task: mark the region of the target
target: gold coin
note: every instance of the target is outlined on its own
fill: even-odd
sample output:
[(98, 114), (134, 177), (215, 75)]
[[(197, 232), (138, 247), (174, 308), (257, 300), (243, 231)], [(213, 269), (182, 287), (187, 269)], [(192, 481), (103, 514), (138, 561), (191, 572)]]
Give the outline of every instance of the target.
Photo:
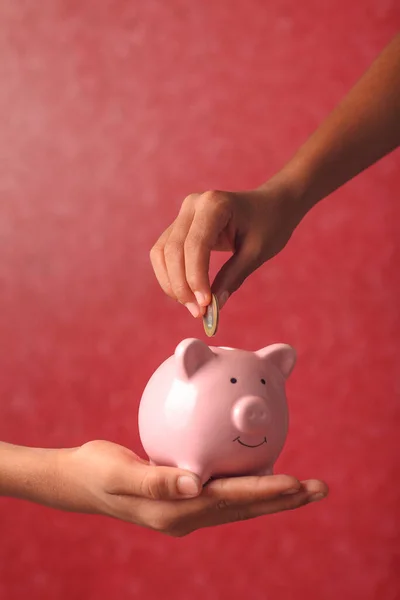
[(203, 324), (205, 332), (207, 336), (211, 337), (215, 335), (217, 331), (219, 319), (219, 308), (217, 298), (213, 293), (211, 303), (209, 304), (203, 317)]

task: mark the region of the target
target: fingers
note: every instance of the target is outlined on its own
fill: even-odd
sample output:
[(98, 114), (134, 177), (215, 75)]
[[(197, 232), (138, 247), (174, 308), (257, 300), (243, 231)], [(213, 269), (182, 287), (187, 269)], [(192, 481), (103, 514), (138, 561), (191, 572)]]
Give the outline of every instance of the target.
[[(202, 512), (195, 529), (254, 519), (262, 516), (300, 508), (312, 502), (321, 500), (328, 495), (328, 487), (324, 482), (313, 480), (301, 482), (286, 476), (275, 476), (259, 478), (259, 492), (250, 492), (251, 480), (255, 483), (255, 478), (243, 478), (248, 479), (244, 484), (242, 493), (237, 494), (238, 489), (233, 497), (229, 497), (229, 493), (221, 498), (214, 498), (214, 503)], [(261, 490), (263, 486), (262, 479), (276, 479), (271, 485), (267, 485), (263, 494)], [(244, 492), (247, 487), (252, 499), (246, 502)], [(198, 502), (204, 497), (203, 497), (187, 503)], [(293, 487), (293, 482), (297, 482), (297, 487)], [(278, 489), (286, 489), (281, 494)], [(294, 493), (287, 493), (295, 488)], [(185, 522), (190, 527), (190, 520)], [(290, 480), (294, 480), (287, 488)], [(241, 498), (235, 502), (234, 498)], [(186, 533), (195, 530), (189, 529)]]
[(258, 260), (259, 254), (254, 247), (247, 243), (234, 254), (222, 267), (218, 273), (213, 283), (212, 290), (217, 295), (219, 302), (219, 307), (222, 308), (228, 299), (242, 284), (249, 275), (256, 270), (260, 264)]
[(163, 234), (152, 249), (150, 255), (153, 268), (158, 281), (165, 293), (185, 305), (194, 317), (200, 316), (211, 300), (211, 292), (208, 272), (211, 252), (226, 227), (231, 217), (230, 195), (220, 192), (207, 192), (201, 195), (195, 194), (187, 197), (183, 203), (177, 219)]
[(310, 500), (313, 501), (321, 499), (327, 496), (329, 492), (329, 488), (325, 482), (318, 480), (307, 480), (301, 482), (302, 487), (307, 493)]
[(201, 527), (207, 527), (248, 520), (272, 514), (300, 508), (314, 501), (320, 500), (325, 496), (321, 493), (316, 496), (310, 493), (306, 488), (304, 488), (292, 495), (282, 495), (269, 500), (260, 501), (245, 505), (227, 506), (223, 506), (221, 511), (215, 510), (207, 516)]
[(151, 250), (150, 254), (150, 258), (154, 272), (160, 286), (165, 293), (165, 294), (174, 299), (176, 299), (172, 290), (169, 279), (164, 256), (164, 248), (173, 226), (173, 223), (160, 237)]
[[(181, 537), (201, 528), (248, 520), (266, 515), (299, 508), (315, 501), (323, 499), (328, 493), (328, 486), (323, 481), (313, 480), (300, 482), (292, 477), (281, 475), (265, 477), (248, 477), (216, 481), (208, 485), (198, 497), (176, 501), (173, 497), (176, 489), (172, 483), (173, 477), (169, 479), (171, 488), (165, 478), (150, 480), (141, 485), (136, 481), (133, 489), (140, 490), (141, 496), (126, 495), (122, 492), (114, 497), (113, 508), (107, 512), (112, 516), (135, 523), (174, 537)], [(174, 469), (163, 469), (162, 476), (168, 478), (168, 471)], [(156, 473), (161, 469), (157, 467), (151, 467)], [(168, 498), (169, 493), (172, 497)]]
[[(283, 476), (259, 478), (276, 480), (261, 493), (262, 485), (261, 481), (258, 492), (251, 491), (251, 484), (256, 482), (257, 478), (245, 478), (242, 491), (238, 493), (239, 485), (234, 489), (229, 490), (230, 484), (226, 484), (225, 495), (221, 493), (223, 488), (212, 484), (197, 498), (177, 503), (164, 503), (147, 506), (149, 523), (150, 527), (174, 537), (181, 537), (198, 529), (246, 520), (289, 510), (295, 510), (312, 502), (323, 499), (328, 494), (328, 487), (322, 482), (313, 480), (300, 483), (293, 478)], [(279, 489), (291, 490), (294, 482), (297, 482), (296, 492), (291, 494), (283, 492), (279, 493)], [(251, 499), (245, 499), (246, 492), (250, 495)], [(287, 486), (291, 480), (289, 488)]]
[(232, 215), (229, 199), (226, 195), (209, 192), (198, 200), (193, 220), (185, 241), (184, 255), (187, 281), (190, 288), (193, 292), (199, 305), (205, 307), (211, 302), (211, 293), (208, 273), (211, 253), (212, 249), (216, 246), (219, 237), (227, 226)]
[(282, 494), (289, 494), (298, 492), (301, 488), (301, 484), (296, 478), (285, 475), (275, 475), (266, 477), (243, 477), (222, 479), (213, 481), (205, 487), (203, 495), (232, 504), (257, 502), (273, 498)]
[(115, 482), (110, 493), (117, 495), (131, 495), (137, 497), (155, 500), (176, 500), (186, 498), (192, 498), (198, 496), (201, 492), (202, 488), (201, 483), (198, 477), (192, 473), (182, 470), (170, 467), (164, 467), (152, 466), (139, 462), (133, 462), (125, 467), (123, 475)]
[(172, 298), (185, 305), (195, 318), (200, 315), (200, 311), (196, 299), (186, 280), (184, 248), (185, 241), (193, 219), (195, 209), (194, 204), (196, 195), (192, 195), (187, 197), (183, 203), (177, 218), (173, 224), (164, 232), (150, 252), (151, 262), (158, 281), (164, 292)]
[(193, 316), (197, 317), (200, 313), (195, 296), (190, 288), (186, 278), (186, 274), (185, 255), (184, 251), (186, 238), (189, 232), (194, 216), (194, 205), (187, 199), (183, 204), (180, 212), (172, 228), (164, 247), (164, 259), (172, 292), (177, 301), (186, 306)]

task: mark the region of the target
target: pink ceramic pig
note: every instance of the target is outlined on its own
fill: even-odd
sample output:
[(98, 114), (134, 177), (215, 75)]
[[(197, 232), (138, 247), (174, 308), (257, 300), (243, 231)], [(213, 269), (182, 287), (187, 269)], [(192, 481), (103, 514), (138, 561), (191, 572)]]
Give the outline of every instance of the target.
[(208, 346), (198, 339), (186, 339), (179, 344), (174, 354), (158, 368), (148, 382), (142, 397), (139, 410), (139, 431), (143, 446), (153, 464), (179, 467), (197, 474), (201, 479), (203, 484), (211, 478), (251, 474), (272, 474), (274, 464), (284, 445), (287, 433), (288, 415), (285, 392), (285, 381), (293, 369), (296, 359), (295, 351), (286, 344), (274, 344), (256, 352)]

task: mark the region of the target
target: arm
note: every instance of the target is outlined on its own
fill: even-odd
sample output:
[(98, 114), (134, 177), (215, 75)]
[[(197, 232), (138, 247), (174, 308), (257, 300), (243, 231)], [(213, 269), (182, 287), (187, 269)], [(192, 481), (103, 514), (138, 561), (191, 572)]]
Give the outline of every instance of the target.
[(280, 172), (256, 190), (245, 192), (209, 192), (189, 195), (184, 201), (178, 217), (161, 236), (151, 251), (151, 260), (157, 279), (166, 294), (185, 305), (194, 317), (203, 314), (212, 297), (208, 273), (211, 250), (230, 251), (234, 254), (221, 269), (213, 284), (213, 291), (219, 298), (220, 307), (253, 271), (284, 248), (295, 229), (307, 212), (318, 202), (400, 145), (400, 35), (397, 35), (346, 97)]
[(322, 481), (310, 480), (301, 483), (293, 477), (284, 475), (264, 477), (246, 477), (214, 481), (202, 490), (199, 480), (195, 475), (175, 468), (151, 466), (124, 447), (105, 441), (92, 441), (78, 448), (66, 449), (46, 449), (28, 448), (0, 442), (0, 495), (23, 499), (66, 511), (106, 515), (175, 536), (181, 536), (201, 528), (298, 508), (328, 495), (327, 487)]
[[(172, 499), (195, 496), (200, 492), (199, 482), (195, 476), (175, 469), (163, 468), (152, 469), (129, 450), (115, 444), (100, 441), (89, 443), (77, 448), (48, 449), (24, 447), (0, 442), (0, 496), (8, 496), (26, 500), (64, 510), (84, 512), (97, 512), (95, 498), (93, 505), (85, 487), (93, 485), (93, 489), (97, 488), (96, 494), (102, 493), (104, 487), (108, 488), (108, 480), (111, 474), (117, 483), (120, 478), (123, 487), (130, 478), (129, 493), (135, 493), (141, 490), (144, 495), (155, 496), (158, 490), (162, 497)], [(180, 475), (187, 476), (185, 480), (189, 488), (181, 485)], [(146, 478), (146, 489), (142, 483)]]
[(301, 193), (301, 198), (307, 210), (351, 179), (399, 146), (400, 142), (400, 34), (394, 38), (350, 92), (302, 147), (283, 170), (282, 175), (291, 179)]
[(30, 448), (0, 442), (0, 496), (8, 496), (32, 501), (47, 505), (57, 505), (61, 500), (63, 464), (66, 460), (70, 451), (63, 449), (59, 450)]

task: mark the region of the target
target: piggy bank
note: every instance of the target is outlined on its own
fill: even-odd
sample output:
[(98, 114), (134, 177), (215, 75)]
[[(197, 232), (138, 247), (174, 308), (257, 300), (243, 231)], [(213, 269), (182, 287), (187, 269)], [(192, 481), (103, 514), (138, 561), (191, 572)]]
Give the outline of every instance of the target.
[(274, 344), (254, 352), (222, 347), (210, 347), (199, 339), (186, 339), (178, 345), (173, 356), (169, 357), (153, 374), (144, 390), (139, 409), (139, 431), (142, 444), (152, 464), (176, 467), (189, 470), (199, 476), (203, 484), (212, 478), (253, 474), (265, 475), (272, 474), (274, 464), (284, 446), (288, 425), (288, 413), (285, 390), (285, 383), (295, 364), (296, 354), (293, 348), (284, 344)]

